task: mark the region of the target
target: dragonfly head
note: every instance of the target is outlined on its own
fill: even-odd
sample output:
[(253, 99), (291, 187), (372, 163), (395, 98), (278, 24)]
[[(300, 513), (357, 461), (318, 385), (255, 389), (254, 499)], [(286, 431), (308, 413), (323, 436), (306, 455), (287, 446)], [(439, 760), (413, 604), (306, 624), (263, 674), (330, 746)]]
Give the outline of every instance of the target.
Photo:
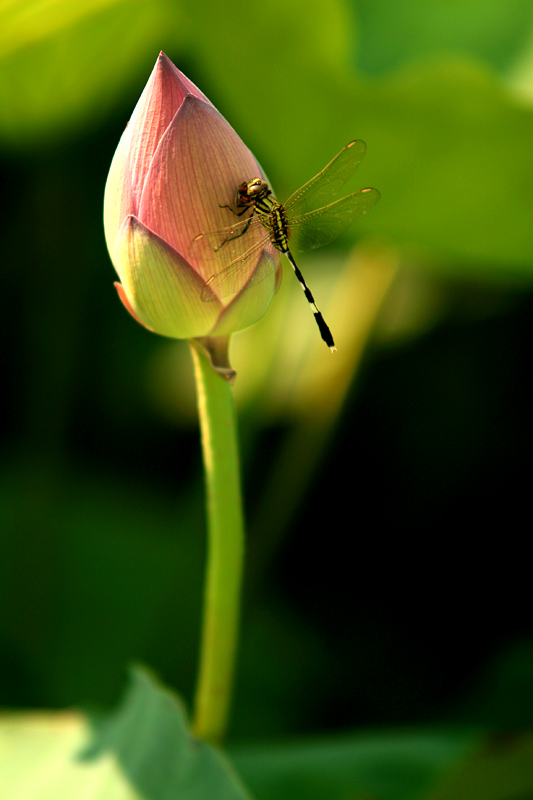
[(271, 192), (267, 183), (263, 180), (259, 178), (255, 178), (249, 182), (244, 182), (239, 186), (236, 197), (236, 205), (240, 207), (245, 207), (255, 205), (255, 203), (265, 197), (269, 196)]

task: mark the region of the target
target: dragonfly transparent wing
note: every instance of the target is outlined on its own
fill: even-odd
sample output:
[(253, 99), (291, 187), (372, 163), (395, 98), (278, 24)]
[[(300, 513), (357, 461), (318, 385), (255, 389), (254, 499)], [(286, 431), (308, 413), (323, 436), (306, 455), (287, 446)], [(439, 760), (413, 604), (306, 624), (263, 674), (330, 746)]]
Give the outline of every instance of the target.
[(275, 270), (276, 264), (273, 258), (267, 257), (259, 259), (261, 251), (269, 241), (268, 233), (264, 238), (239, 256), (208, 280), (202, 294), (202, 300), (207, 302), (213, 300), (217, 297), (222, 298), (238, 292), (245, 286), (252, 286), (262, 281)]
[(299, 217), (289, 219), (289, 245), (292, 250), (307, 251), (327, 245), (337, 239), (349, 225), (358, 221), (377, 203), (380, 197), (378, 190), (372, 188), (368, 188), (342, 198), (335, 202)]
[(232, 261), (246, 249), (249, 242), (247, 234), (256, 230), (258, 225), (262, 228), (256, 216), (252, 215), (237, 220), (230, 226), (217, 230), (201, 233), (194, 238), (189, 247), (189, 254), (196, 259), (204, 261), (223, 262), (227, 263)]
[(339, 192), (343, 186), (353, 174), (364, 156), (366, 149), (366, 143), (361, 140), (355, 140), (342, 149), (326, 167), (302, 187), (292, 194), (286, 203), (285, 208), (289, 216), (298, 216), (331, 202)]

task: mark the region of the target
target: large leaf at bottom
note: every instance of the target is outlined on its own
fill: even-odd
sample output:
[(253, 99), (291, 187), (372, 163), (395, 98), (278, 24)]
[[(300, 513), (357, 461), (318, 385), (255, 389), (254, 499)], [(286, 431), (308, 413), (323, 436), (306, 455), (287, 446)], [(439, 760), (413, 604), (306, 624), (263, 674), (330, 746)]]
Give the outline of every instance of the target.
[(188, 732), (184, 710), (178, 698), (151, 679), (144, 671), (136, 670), (123, 704), (112, 718), (88, 724), (82, 715), (74, 713), (14, 715), (5, 716), (0, 725), (0, 800), (71, 800), (82, 797), (86, 800), (137, 800), (142, 797), (148, 800), (248, 800), (249, 796), (222, 755), (210, 747), (191, 738)]

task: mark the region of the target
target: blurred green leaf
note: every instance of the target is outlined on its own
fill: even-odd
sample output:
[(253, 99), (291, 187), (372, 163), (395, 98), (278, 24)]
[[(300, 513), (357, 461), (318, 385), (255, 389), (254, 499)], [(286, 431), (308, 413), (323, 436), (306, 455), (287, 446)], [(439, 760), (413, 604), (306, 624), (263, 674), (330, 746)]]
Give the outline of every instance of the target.
[(533, 242), (531, 235), (531, 215), (533, 211), (533, 151), (530, 145), (533, 135), (533, 109), (523, 106), (508, 93), (490, 71), (472, 62), (446, 60), (411, 69), (371, 88), (367, 86), (364, 106), (369, 139), (378, 152), (374, 178), (382, 193), (381, 207), (372, 222), (372, 232), (393, 237), (395, 241), (426, 248), (439, 258), (456, 263), (463, 274), (492, 273), (504, 277), (532, 276)]
[(376, 800), (408, 800), (429, 786), (455, 762), (463, 758), (476, 747), (478, 736), (471, 732), (413, 731), (364, 733), (327, 740), (290, 743), (232, 751), (232, 757), (239, 771), (259, 800), (357, 800), (365, 798)]
[[(89, 720), (75, 713), (4, 715), (0, 720), (0, 800), (23, 800), (55, 800), (83, 796), (88, 798), (164, 800), (175, 797), (182, 799), (204, 797), (210, 800), (244, 800), (249, 796), (228, 761), (217, 751), (190, 737), (181, 700), (157, 682), (144, 670), (136, 669), (123, 703), (113, 715)], [(421, 729), (398, 731), (374, 731), (325, 739), (234, 748), (229, 752), (239, 772), (261, 800), (356, 800), (370, 797), (380, 800), (408, 800), (415, 797), (427, 800), (506, 800), (512, 797), (528, 797), (533, 787), (533, 743), (530, 736), (486, 737), (471, 729)]]
[(533, 796), (533, 735), (504, 735), (491, 737), (478, 752), (444, 775), (434, 788), (423, 796), (423, 800), (489, 800), (527, 800)]
[(360, 30), (357, 63), (364, 73), (377, 75), (396, 68), (405, 63), (427, 58), (432, 54), (445, 52), (476, 56), (499, 69), (505, 70), (513, 66), (519, 52), (527, 45), (533, 19), (530, 0), (470, 0), (451, 0), (429, 3), (424, 0), (404, 0), (400, 3), (392, 3), (388, 0), (350, 0)]
[(101, 10), (115, 6), (124, 0), (87, 0), (82, 4), (73, 4), (66, 0), (4, 0), (0, 8), (0, 22), (2, 33), (0, 41), (0, 57), (4, 57), (37, 42), (41, 41), (74, 25), (79, 24)]
[(174, 41), (184, 30), (179, 4), (156, 0), (94, 0), (88, 3), (74, 4), (64, 1), (26, 0), (2, 4), (0, 11), (0, 138), (18, 146), (33, 145), (84, 122), (98, 120), (111, 109), (122, 91), (137, 79), (140, 93), (161, 48), (164, 35), (169, 25), (174, 26)]
[[(352, 31), (341, 30), (339, 22), (347, 8), (341, 3), (323, 4), (310, 10), (302, 0), (294, 0), (288, 11), (282, 0), (272, 0), (271, 8), (272, 29), (265, 23), (263, 9), (249, 8), (246, 15), (232, 15), (231, 26), (224, 7), (212, 7), (212, 26), (197, 37), (197, 49), (221, 109), (259, 157), (282, 201), (326, 164), (345, 143), (356, 137), (365, 139), (369, 150), (350, 187), (376, 186), (383, 196), (377, 209), (349, 232), (352, 237), (370, 232), (402, 245), (412, 245), (426, 251), (428, 265), (453, 264), (457, 274), (513, 280), (531, 278), (533, 259), (531, 220), (533, 209), (533, 109), (521, 102), (484, 61), (473, 58), (442, 54), (372, 81), (356, 76), (351, 68), (355, 34), (348, 18), (343, 19)], [(251, 25), (257, 27), (268, 50), (268, 69), (254, 69), (235, 57), (241, 41), (247, 41)], [(200, 11), (192, 10), (193, 24), (200, 31)]]
[(147, 800), (167, 800), (173, 798), (188, 800), (204, 797), (210, 800), (243, 800), (249, 796), (223, 756), (203, 743), (193, 740), (188, 733), (185, 714), (180, 700), (141, 670), (136, 670), (129, 690), (122, 705), (110, 719), (93, 725), (92, 742), (87, 746), (87, 741), (91, 734), (82, 717), (72, 714), (7, 716), (0, 723), (1, 746), (0, 751), (0, 800), (17, 800), (30, 797), (34, 800), (69, 800), (82, 796), (88, 800), (134, 800), (141, 797)]

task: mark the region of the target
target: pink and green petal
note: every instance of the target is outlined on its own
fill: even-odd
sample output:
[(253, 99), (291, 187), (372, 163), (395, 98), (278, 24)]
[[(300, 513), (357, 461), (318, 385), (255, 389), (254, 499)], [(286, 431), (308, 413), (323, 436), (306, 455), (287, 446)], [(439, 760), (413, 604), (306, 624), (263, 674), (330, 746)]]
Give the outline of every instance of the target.
[(258, 268), (270, 272), (266, 278), (260, 282), (250, 286), (245, 286), (241, 291), (227, 306), (220, 316), (218, 321), (211, 334), (217, 336), (228, 334), (246, 328), (258, 321), (267, 311), (279, 286), (281, 273), (280, 254), (276, 251), (273, 258), (267, 251), (263, 253)]
[[(162, 138), (147, 176), (139, 210), (139, 218), (151, 229), (155, 230), (196, 267), (206, 280), (212, 275), (212, 263), (195, 257), (190, 244), (199, 233), (218, 229), (231, 225), (237, 217), (230, 211), (219, 206), (233, 203), (237, 188), (242, 183), (262, 174), (257, 161), (228, 123), (212, 105), (189, 95)], [(243, 251), (255, 243), (251, 230), (243, 239), (242, 245), (234, 241), (236, 249)]]
[(110, 251), (117, 232), (124, 219), (130, 214), (138, 215), (138, 207), (146, 176), (160, 139), (178, 111), (187, 95), (191, 94), (209, 103), (201, 91), (179, 71), (165, 55), (161, 53), (116, 150), (109, 173), (104, 202), (104, 223), (107, 243)]
[(121, 138), (112, 161), (106, 184), (104, 198), (104, 231), (109, 254), (113, 254), (115, 239), (120, 228), (127, 216), (134, 213), (131, 185), (131, 177), (127, 153), (127, 139), (128, 129), (126, 129)]
[(162, 52), (135, 108), (126, 132), (128, 157), (132, 179), (133, 214), (138, 215), (138, 208), (145, 181), (153, 156), (164, 133), (171, 123), (187, 95), (191, 93), (209, 104), (207, 99), (172, 63)]
[(131, 308), (144, 324), (159, 334), (175, 338), (189, 338), (207, 335), (217, 322), (221, 309), (221, 303), (216, 299), (210, 302), (202, 302), (201, 297), (205, 284), (201, 278), (165, 241), (149, 230), (136, 217), (130, 216), (122, 226), (116, 239), (113, 259)]

